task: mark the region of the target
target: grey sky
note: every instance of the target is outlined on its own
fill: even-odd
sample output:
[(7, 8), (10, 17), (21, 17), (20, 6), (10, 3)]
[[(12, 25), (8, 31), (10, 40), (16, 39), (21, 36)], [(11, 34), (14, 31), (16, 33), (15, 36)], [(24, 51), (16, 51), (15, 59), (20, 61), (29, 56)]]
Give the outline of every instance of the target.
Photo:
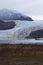
[(14, 9), (28, 15), (35, 16), (43, 16), (43, 0), (0, 0), (0, 9), (5, 8), (10, 9)]

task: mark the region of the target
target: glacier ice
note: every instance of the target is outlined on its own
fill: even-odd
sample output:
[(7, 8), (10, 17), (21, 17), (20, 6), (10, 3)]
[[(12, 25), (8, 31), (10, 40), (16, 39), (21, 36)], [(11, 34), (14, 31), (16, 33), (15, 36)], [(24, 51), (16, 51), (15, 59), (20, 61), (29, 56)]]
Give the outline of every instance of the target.
[[(15, 42), (16, 44), (17, 40), (18, 40), (19, 43), (21, 39), (21, 43), (23, 43), (25, 41), (25, 42), (27, 41), (27, 42), (29, 42), (29, 40), (28, 41), (25, 38), (26, 36), (29, 36), (29, 35), (32, 31), (35, 31), (35, 30), (40, 30), (40, 29), (43, 29), (43, 21), (33, 21), (31, 22), (31, 21), (20, 21), (19, 19), (18, 21), (14, 21), (16, 24), (15, 28), (9, 30), (2, 30), (2, 31), (0, 31), (0, 40), (5, 40), (3, 41), (4, 43), (5, 41), (8, 42), (9, 41), (9, 43), (14, 43)], [(23, 41), (23, 40), (25, 40)], [(32, 40), (31, 41), (32, 41)], [(34, 40), (33, 41), (34, 41)]]

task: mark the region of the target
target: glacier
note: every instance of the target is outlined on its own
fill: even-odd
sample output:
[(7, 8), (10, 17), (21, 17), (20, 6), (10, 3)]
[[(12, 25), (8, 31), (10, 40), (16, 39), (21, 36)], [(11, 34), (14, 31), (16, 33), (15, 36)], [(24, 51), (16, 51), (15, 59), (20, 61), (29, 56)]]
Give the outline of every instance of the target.
[[(41, 40), (29, 39), (25, 39), (26, 36), (29, 36), (32, 31), (34, 31), (38, 30), (43, 29), (43, 21), (39, 20), (41, 21), (23, 21), (17, 20), (19, 21), (15, 20), (12, 20), (13, 21), (14, 21), (16, 25), (13, 29), (7, 30), (0, 30), (0, 43), (6, 43), (7, 45), (7, 43), (11, 44), (16, 43), (43, 43), (43, 39)], [(4, 22), (9, 21), (7, 22), (12, 21), (10, 20), (4, 20), (6, 21)]]

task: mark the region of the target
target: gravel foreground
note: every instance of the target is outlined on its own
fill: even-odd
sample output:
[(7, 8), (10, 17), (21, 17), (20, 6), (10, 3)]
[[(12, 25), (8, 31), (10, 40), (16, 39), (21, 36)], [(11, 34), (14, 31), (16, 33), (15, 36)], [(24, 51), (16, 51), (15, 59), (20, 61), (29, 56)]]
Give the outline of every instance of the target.
[(43, 45), (29, 44), (0, 44), (0, 65), (43, 65)]

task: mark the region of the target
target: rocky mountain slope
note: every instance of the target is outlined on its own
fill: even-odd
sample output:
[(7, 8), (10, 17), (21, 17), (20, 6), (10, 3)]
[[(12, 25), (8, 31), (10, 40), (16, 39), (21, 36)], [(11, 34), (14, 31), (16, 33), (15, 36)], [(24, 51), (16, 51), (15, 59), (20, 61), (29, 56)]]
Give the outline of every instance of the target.
[(14, 11), (6, 9), (2, 9), (1, 11), (0, 9), (0, 20), (22, 20), (33, 21), (33, 19), (32, 18), (22, 14), (18, 12), (15, 12), (15, 9)]
[(14, 28), (16, 24), (14, 23), (16, 22), (11, 21), (13, 22), (5, 22), (1, 20), (0, 21), (0, 30), (6, 30)]

